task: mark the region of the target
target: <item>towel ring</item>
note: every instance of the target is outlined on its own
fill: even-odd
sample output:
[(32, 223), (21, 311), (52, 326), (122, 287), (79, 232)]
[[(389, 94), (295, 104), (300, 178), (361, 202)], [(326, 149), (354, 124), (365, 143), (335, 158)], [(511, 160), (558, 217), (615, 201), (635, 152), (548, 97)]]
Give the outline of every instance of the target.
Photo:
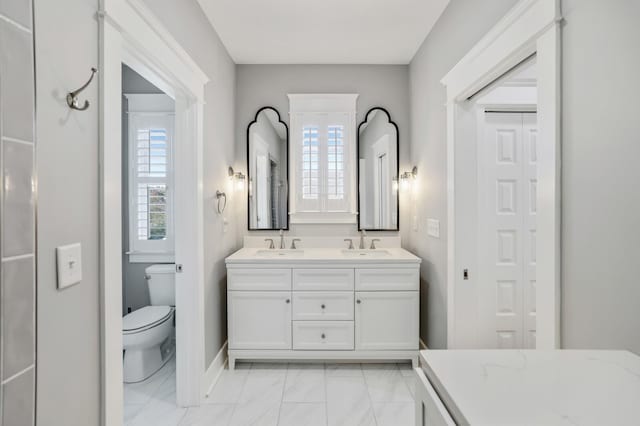
[[(217, 206), (217, 210), (218, 214), (222, 214), (224, 211), (226, 207), (227, 201), (226, 195), (225, 193), (218, 190), (216, 192)], [(223, 201), (222, 207), (221, 208), (221, 203), (222, 199)]]

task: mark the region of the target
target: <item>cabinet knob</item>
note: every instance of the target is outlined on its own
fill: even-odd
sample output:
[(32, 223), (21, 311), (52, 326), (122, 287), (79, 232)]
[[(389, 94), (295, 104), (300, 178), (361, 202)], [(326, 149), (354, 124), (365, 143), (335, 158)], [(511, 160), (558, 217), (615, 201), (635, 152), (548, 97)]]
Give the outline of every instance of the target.
[(322, 339), (325, 339), (326, 337), (325, 333), (322, 333), (321, 336)]
[(359, 298), (357, 301), (357, 304), (361, 304), (361, 300)]
[(290, 303), (290, 299), (286, 299), (286, 303), (289, 304)]
[(321, 307), (321, 309), (325, 309), (326, 308), (325, 304), (322, 304)]

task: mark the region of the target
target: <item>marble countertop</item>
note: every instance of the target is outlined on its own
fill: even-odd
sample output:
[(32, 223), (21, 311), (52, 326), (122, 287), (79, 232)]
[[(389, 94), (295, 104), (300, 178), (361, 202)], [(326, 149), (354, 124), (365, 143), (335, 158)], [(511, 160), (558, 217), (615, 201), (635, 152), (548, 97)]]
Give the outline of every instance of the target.
[(640, 425), (640, 357), (628, 351), (582, 350), (536, 351), (530, 350), (423, 350), (421, 354), (421, 361), (424, 371), (454, 419), (459, 425), (591, 425), (596, 426), (615, 425)]
[[(320, 264), (324, 263), (339, 264), (419, 264), (422, 260), (405, 249), (399, 248), (382, 248), (374, 250), (347, 250), (336, 248), (307, 248), (296, 250), (266, 250), (262, 248), (242, 248), (226, 258), (226, 264)], [(282, 256), (277, 255), (282, 252)]]

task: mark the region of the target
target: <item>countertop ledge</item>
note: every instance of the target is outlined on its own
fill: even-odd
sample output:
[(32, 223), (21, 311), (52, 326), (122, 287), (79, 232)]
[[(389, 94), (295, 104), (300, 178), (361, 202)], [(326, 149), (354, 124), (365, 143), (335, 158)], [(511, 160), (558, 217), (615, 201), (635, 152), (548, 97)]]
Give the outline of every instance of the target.
[(583, 425), (637, 425), (640, 418), (640, 357), (628, 351), (585, 350), (424, 350), (419, 354), (422, 368), (457, 424), (468, 425)]
[[(258, 254), (269, 250), (257, 248), (242, 248), (225, 259), (226, 265), (239, 264), (253, 264), (258, 265), (262, 264), (269, 265), (277, 264), (281, 265), (290, 264), (358, 264), (370, 265), (413, 264), (418, 265), (421, 263), (421, 259), (403, 248), (385, 248), (377, 249), (381, 252), (389, 252), (388, 256), (377, 257), (362, 256), (362, 257), (355, 255), (358, 251), (354, 251), (354, 255), (345, 255), (342, 249), (334, 248), (308, 248), (300, 249), (301, 254), (292, 256), (272, 257)], [(275, 254), (279, 250), (274, 250)]]

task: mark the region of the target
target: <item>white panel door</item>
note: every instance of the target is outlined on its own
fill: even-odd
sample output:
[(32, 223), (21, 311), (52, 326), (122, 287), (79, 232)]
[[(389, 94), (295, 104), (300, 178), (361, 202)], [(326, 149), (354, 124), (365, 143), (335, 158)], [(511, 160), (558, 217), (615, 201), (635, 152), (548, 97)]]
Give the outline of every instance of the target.
[(417, 350), (419, 346), (419, 292), (415, 291), (384, 292), (380, 291), (377, 292), (356, 292), (355, 317), (355, 336), (356, 342), (355, 346), (357, 350)]
[(478, 149), (479, 251), (478, 260), (479, 346), (485, 348), (512, 348), (535, 347), (535, 276), (536, 152), (535, 114), (509, 113), (487, 113), (485, 117), (484, 138), (480, 140)]
[(262, 292), (246, 291), (228, 291), (228, 308), (229, 314), (228, 337), (230, 349), (292, 349), (292, 325), (291, 292), (269, 291)]

